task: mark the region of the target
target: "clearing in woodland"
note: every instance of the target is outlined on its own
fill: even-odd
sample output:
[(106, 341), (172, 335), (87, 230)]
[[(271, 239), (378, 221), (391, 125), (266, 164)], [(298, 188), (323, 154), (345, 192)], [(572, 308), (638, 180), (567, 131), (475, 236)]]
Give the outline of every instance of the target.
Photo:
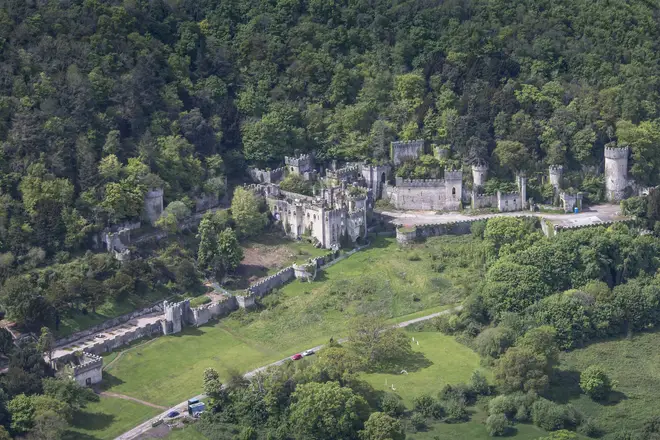
[[(106, 390), (165, 406), (176, 404), (201, 391), (203, 370), (209, 367), (216, 368), (222, 375), (231, 370), (244, 372), (290, 355), (300, 350), (324, 343), (331, 337), (339, 338), (345, 333), (347, 319), (366, 313), (378, 314), (392, 321), (401, 321), (404, 315), (419, 316), (425, 309), (430, 313), (460, 301), (481, 278), (483, 267), (480, 242), (469, 236), (434, 238), (410, 248), (400, 249), (393, 238), (375, 238), (371, 247), (355, 254), (320, 273), (316, 281), (309, 283), (295, 281), (265, 297), (259, 309), (249, 312), (239, 311), (213, 325), (186, 329), (180, 334), (158, 338), (127, 352), (106, 370), (104, 380)], [(125, 431), (149, 417), (137, 416), (133, 420), (117, 419)], [(97, 439), (110, 438), (90, 428), (79, 426), (79, 432)]]

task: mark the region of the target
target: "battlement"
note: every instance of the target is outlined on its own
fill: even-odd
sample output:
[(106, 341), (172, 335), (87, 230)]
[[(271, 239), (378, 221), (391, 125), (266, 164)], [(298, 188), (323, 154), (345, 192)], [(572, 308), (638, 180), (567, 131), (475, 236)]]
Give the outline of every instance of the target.
[(423, 154), (424, 148), (424, 140), (415, 140), (413, 141), (395, 141), (391, 143), (391, 158), (393, 163), (397, 165), (407, 160), (414, 160), (419, 158)]
[(263, 295), (273, 289), (273, 288), (283, 284), (293, 276), (294, 270), (292, 266), (286, 268), (281, 270), (274, 274), (262, 279), (250, 286), (246, 290), (248, 296), (253, 295)]
[(471, 166), (473, 172), (486, 172), (490, 169), (489, 168), (488, 164), (476, 164)]
[(283, 177), (285, 173), (285, 168), (283, 167), (277, 168), (273, 170), (264, 170), (252, 167), (247, 170), (249, 175), (255, 182), (264, 183), (276, 183), (280, 181)]
[(103, 358), (99, 356), (89, 353), (83, 352), (78, 364), (72, 367), (74, 375), (81, 374), (90, 370), (102, 367), (103, 363)]
[(357, 175), (360, 171), (358, 165), (349, 166), (336, 170), (328, 170), (326, 173), (327, 177), (337, 179), (342, 179), (351, 176)]
[(145, 198), (149, 199), (152, 198), (159, 198), (163, 197), (164, 193), (163, 189), (161, 188), (153, 188), (146, 192), (145, 197)]
[(444, 179), (404, 179), (400, 177), (396, 177), (396, 186), (399, 187), (442, 187), (446, 184)]
[(297, 167), (305, 165), (309, 165), (313, 160), (313, 156), (309, 154), (304, 154), (297, 157), (291, 157), (285, 156), (285, 164), (288, 166), (292, 166)]
[(614, 160), (623, 159), (627, 159), (629, 154), (629, 147), (625, 146), (626, 147), (615, 147), (617, 148), (607, 147), (605, 149), (605, 158)]
[(405, 141), (392, 141), (390, 145), (394, 148), (406, 147), (410, 146), (423, 147), (424, 144), (424, 140), (409, 140)]
[(549, 166), (549, 173), (552, 174), (562, 174), (563, 172), (563, 166), (561, 165), (553, 165)]
[(462, 170), (445, 170), (444, 174), (445, 180), (446, 181), (461, 181), (462, 179)]

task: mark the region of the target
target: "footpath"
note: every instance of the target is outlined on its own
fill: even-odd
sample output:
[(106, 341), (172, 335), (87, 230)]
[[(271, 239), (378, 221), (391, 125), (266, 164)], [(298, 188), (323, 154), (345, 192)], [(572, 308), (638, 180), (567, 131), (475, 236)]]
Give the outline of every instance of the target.
[[(188, 400), (180, 403), (158, 415), (148, 420), (127, 432), (115, 438), (115, 440), (134, 440), (151, 429), (153, 423), (165, 417), (172, 411), (177, 411), (180, 413), (187, 411)], [(451, 313), (451, 312), (461, 310), (463, 306), (458, 306), (454, 308), (438, 312), (417, 318), (408, 320), (394, 325), (393, 327), (400, 328), (404, 328), (410, 325), (429, 320), (444, 314)], [(258, 368), (248, 372), (243, 376), (249, 379), (256, 374), (274, 366), (278, 366), (283, 364), (291, 358), (287, 357), (278, 361)], [(323, 348), (324, 344), (308, 349), (315, 352)], [(191, 399), (203, 399), (207, 396), (203, 394), (191, 397)], [(345, 339), (339, 339), (339, 343), (345, 342)]]

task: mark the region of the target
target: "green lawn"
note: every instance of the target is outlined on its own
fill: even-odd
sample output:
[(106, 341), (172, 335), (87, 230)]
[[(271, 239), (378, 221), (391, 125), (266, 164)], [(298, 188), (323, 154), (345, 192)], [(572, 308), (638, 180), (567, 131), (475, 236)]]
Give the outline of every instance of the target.
[(107, 397), (101, 397), (100, 401), (90, 404), (82, 411), (75, 414), (73, 423), (74, 427), (66, 433), (65, 440), (88, 440), (97, 439), (110, 440), (162, 412), (157, 409), (122, 399)]
[(412, 399), (416, 396), (427, 393), (435, 396), (444, 385), (470, 381), (469, 380), (474, 370), (480, 370), (489, 377), (491, 372), (480, 367), (478, 355), (466, 346), (459, 343), (452, 337), (436, 332), (406, 332), (410, 337), (414, 337), (413, 350), (422, 356), (411, 356), (410, 363), (400, 365), (402, 370), (406, 370), (409, 374), (365, 374), (361, 376), (376, 389), (381, 390), (392, 391), (391, 386), (394, 385), (395, 393), (401, 397), (408, 408), (412, 408)]
[[(660, 332), (637, 334), (631, 339), (622, 339), (606, 341), (593, 344), (585, 348), (562, 354), (560, 365), (560, 384), (551, 390), (551, 396), (561, 402), (570, 402), (587, 415), (596, 419), (599, 425), (609, 433), (622, 429), (636, 429), (641, 427), (644, 421), (660, 413), (660, 404), (657, 397), (660, 392)], [(579, 392), (579, 373), (592, 364), (601, 365), (610, 377), (618, 383), (607, 404), (595, 403)]]
[(460, 300), (481, 275), (480, 265), (470, 253), (475, 245), (470, 236), (434, 238), (411, 249), (400, 250), (393, 238), (377, 238), (370, 249), (357, 253), (322, 272), (316, 282), (306, 283), (295, 281), (265, 298), (263, 309), (249, 312), (237, 312), (213, 325), (186, 329), (181, 334), (158, 338), (128, 351), (105, 371), (104, 383), (107, 389), (164, 406), (176, 404), (201, 391), (201, 379), (205, 368), (214, 367), (223, 375), (230, 369), (244, 372), (285, 357), (303, 349), (326, 342), (331, 337), (338, 338), (345, 334), (346, 323), (352, 316), (375, 312), (392, 321), (420, 316), (440, 310)]

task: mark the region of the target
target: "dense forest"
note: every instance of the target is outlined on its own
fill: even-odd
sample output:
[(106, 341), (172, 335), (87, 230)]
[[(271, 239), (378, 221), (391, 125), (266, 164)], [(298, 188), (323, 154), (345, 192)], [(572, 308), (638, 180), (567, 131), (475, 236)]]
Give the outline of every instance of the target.
[(641, 185), (658, 184), (660, 133), (658, 101), (658, 8), (653, 2), (529, 1), (511, 3), (497, 0), (451, 1), (282, 1), (138, 0), (114, 1), (82, 0), (42, 1), (6, 0), (0, 3), (0, 187), (2, 202), (0, 217), (0, 270), (23, 264), (37, 264), (59, 252), (87, 248), (90, 230), (139, 216), (143, 194), (151, 187), (164, 186), (166, 203), (178, 200), (191, 205), (194, 196), (224, 192), (224, 174), (241, 174), (246, 162), (261, 166), (278, 166), (284, 155), (313, 151), (320, 158), (385, 160), (391, 140), (423, 138), (430, 143), (451, 148), (455, 159), (463, 163), (490, 161), (497, 173), (542, 170), (547, 164), (561, 164), (579, 175), (574, 186), (592, 187), (605, 145), (616, 142), (631, 146), (633, 153), (632, 175)]

